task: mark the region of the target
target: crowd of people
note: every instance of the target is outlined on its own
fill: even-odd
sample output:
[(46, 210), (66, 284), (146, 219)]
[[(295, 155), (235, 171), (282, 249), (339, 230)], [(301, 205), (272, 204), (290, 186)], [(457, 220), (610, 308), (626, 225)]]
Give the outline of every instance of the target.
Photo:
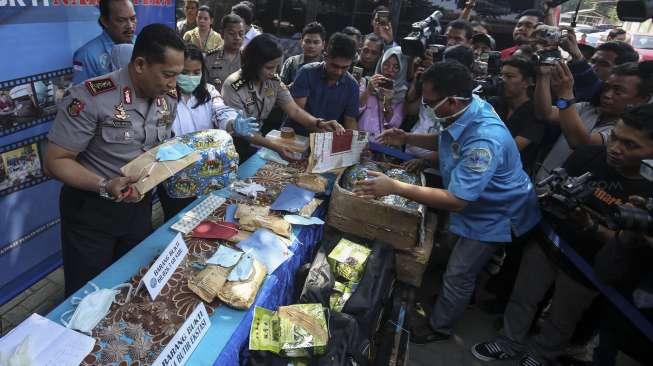
[[(212, 30), (214, 14), (195, 0), (186, 0), (186, 16), (174, 31), (162, 25), (149, 25), (134, 39), (136, 16), (129, 0), (100, 0), (100, 23), (105, 31), (74, 54), (75, 84), (61, 105), (50, 135), (45, 170), (65, 184), (61, 194), (62, 235), (67, 294), (71, 294), (150, 233), (151, 196), (135, 197), (128, 188), (135, 178), (121, 176), (119, 167), (168, 137), (211, 128), (223, 129), (232, 133), (242, 162), (260, 147), (267, 147), (286, 159), (295, 159), (293, 153), (261, 132), (287, 125), (303, 136), (312, 132), (354, 130), (367, 132), (371, 141), (394, 146), (414, 156), (404, 167), (421, 172), (435, 167), (444, 182), (441, 188), (408, 185), (374, 172), (356, 188), (356, 194), (373, 197), (396, 194), (450, 213), (450, 232), (457, 235), (427, 327), (411, 335), (416, 344), (448, 340), (473, 295), (481, 274), (490, 262), (507, 264), (498, 270), (506, 296), (497, 296), (503, 316), (503, 327), (497, 338), (472, 346), (472, 355), (483, 361), (517, 358), (519, 365), (532, 366), (551, 364), (564, 353), (587, 310), (594, 309), (589, 334), (601, 334), (595, 357), (596, 365), (612, 365), (619, 348), (638, 357), (650, 357), (652, 351), (641, 334), (624, 342), (624, 334), (637, 334), (563, 255), (552, 246), (541, 223), (551, 227), (589, 262), (629, 299), (648, 276), (646, 262), (651, 255), (651, 238), (640, 232), (616, 228), (602, 219), (618, 204), (640, 205), (653, 191), (653, 183), (639, 176), (641, 160), (653, 158), (653, 67), (647, 62), (638, 63), (638, 53), (615, 32), (615, 38), (591, 50), (577, 40), (573, 29), (553, 27), (551, 10), (528, 9), (519, 16), (513, 34), (514, 45), (499, 51), (490, 27), (482, 21), (470, 21), (468, 9), (443, 29), (447, 44), (429, 45), (423, 55), (409, 58), (397, 43), (387, 7), (378, 7), (372, 15), (370, 35), (350, 26), (328, 37), (323, 25), (311, 21), (302, 29), (299, 54), (286, 56), (278, 40), (254, 26), (254, 5), (243, 0), (219, 20), (220, 30)], [(584, 206), (557, 217), (546, 210), (541, 182), (560, 168), (573, 177), (589, 171), (596, 179)], [(186, 206), (160, 193), (168, 218)], [(133, 42), (129, 58), (109, 57)], [(650, 312), (649, 299), (639, 307)]]

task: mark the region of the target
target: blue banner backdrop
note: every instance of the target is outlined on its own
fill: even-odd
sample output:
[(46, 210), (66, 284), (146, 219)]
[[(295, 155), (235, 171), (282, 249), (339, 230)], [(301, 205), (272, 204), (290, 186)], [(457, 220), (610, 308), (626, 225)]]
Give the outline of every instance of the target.
[[(0, 0), (0, 47), (3, 55), (0, 60), (0, 304), (5, 303), (61, 264), (58, 202), (60, 183), (44, 176), (41, 165), (46, 142), (45, 138), (56, 112), (56, 104), (72, 78), (72, 56), (75, 50), (88, 41), (100, 34), (98, 0)], [(147, 24), (162, 23), (175, 28), (175, 0), (134, 0), (138, 24), (138, 31)]]

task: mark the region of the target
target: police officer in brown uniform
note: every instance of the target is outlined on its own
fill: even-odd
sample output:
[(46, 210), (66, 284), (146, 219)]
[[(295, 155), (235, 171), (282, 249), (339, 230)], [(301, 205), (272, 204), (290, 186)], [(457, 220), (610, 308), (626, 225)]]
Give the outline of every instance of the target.
[(235, 14), (227, 14), (221, 19), (222, 34), (224, 42), (222, 46), (208, 52), (205, 58), (205, 63), (207, 67), (209, 76), (206, 80), (220, 90), (222, 84), (227, 78), (227, 77), (241, 68), (241, 60), (240, 49), (242, 45), (244, 37), (244, 24), (242, 18)]
[(44, 164), (46, 173), (64, 182), (60, 197), (61, 227), (66, 293), (70, 295), (140, 242), (151, 233), (151, 193), (139, 198), (130, 185), (141, 178), (121, 176), (121, 167), (169, 137), (177, 105), (176, 76), (182, 71), (184, 63), (184, 43), (175, 31), (161, 24), (154, 24), (143, 28), (136, 41), (130, 63), (127, 67), (74, 86), (61, 103), (51, 131), (48, 136), (49, 142)]
[[(262, 34), (255, 37), (243, 50), (243, 64), (242, 69), (231, 75), (224, 82), (222, 88), (222, 96), (226, 105), (238, 110), (242, 110), (247, 117), (254, 117), (261, 123), (267, 118), (274, 107), (278, 106), (291, 118), (296, 121), (308, 131), (344, 131), (343, 127), (336, 121), (326, 121), (311, 115), (297, 105), (286, 86), (275, 72), (279, 67), (282, 55), (282, 49), (273, 37), (267, 34)], [(282, 145), (273, 142), (260, 135), (255, 135), (244, 140), (238, 137), (234, 138), (238, 152), (242, 162), (257, 151), (251, 144), (268, 148), (278, 153), (287, 160), (294, 158), (292, 152)]]

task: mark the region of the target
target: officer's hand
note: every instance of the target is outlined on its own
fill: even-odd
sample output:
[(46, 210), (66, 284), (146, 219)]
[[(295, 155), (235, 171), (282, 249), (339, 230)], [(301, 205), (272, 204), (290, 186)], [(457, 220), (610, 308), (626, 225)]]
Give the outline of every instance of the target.
[(390, 145), (400, 146), (405, 144), (408, 134), (404, 131), (400, 129), (396, 128), (385, 130), (382, 134), (378, 136), (377, 140), (383, 144)]
[(122, 202), (120, 201), (131, 202), (136, 202), (140, 199), (139, 192), (131, 185), (139, 180), (139, 176), (129, 176), (127, 177), (116, 177), (110, 180), (107, 185), (107, 191), (114, 197), (116, 202)]
[(427, 163), (426, 159), (420, 158), (416, 158), (418, 159), (413, 159), (406, 162), (402, 164), (402, 167), (409, 172), (414, 173), (418, 173), (425, 169), (427, 167)]
[(324, 121), (319, 124), (318, 129), (319, 132), (344, 132), (345, 128), (338, 122), (334, 120), (329, 120), (331, 121)]
[(362, 197), (371, 198), (383, 196), (395, 193), (397, 190), (397, 186), (398, 182), (379, 172), (371, 171), (366, 172), (370, 178), (364, 179), (357, 182), (353, 192), (355, 194)]
[(240, 111), (233, 123), (234, 130), (237, 135), (247, 137), (251, 137), (255, 134), (259, 132), (260, 126), (256, 119), (252, 117), (245, 117)]

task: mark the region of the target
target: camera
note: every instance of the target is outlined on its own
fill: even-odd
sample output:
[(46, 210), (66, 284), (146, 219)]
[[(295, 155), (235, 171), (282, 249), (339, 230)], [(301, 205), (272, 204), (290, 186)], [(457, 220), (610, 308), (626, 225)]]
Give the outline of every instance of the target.
[(647, 235), (653, 235), (653, 198), (649, 198), (644, 209), (626, 205), (617, 205), (610, 213), (610, 218), (611, 228), (622, 230), (629, 230), (644, 233)]
[(487, 52), (483, 52), (474, 63), (472, 70), (475, 76), (476, 86), (473, 92), (484, 99), (494, 96), (500, 96), (503, 92), (503, 83), (500, 77), (501, 67), (502, 65), (500, 52), (496, 51), (489, 51)]
[(560, 219), (564, 220), (568, 218), (568, 214), (584, 203), (586, 199), (592, 195), (594, 189), (588, 184), (594, 176), (589, 172), (577, 177), (570, 177), (564, 168), (557, 168), (552, 171), (550, 175), (536, 184), (538, 195), (542, 209), (547, 212)]
[(378, 86), (383, 89), (389, 90), (393, 90), (394, 88), (394, 81), (390, 79), (385, 78), (380, 81)]
[(552, 66), (558, 63), (562, 60), (562, 56), (559, 49), (555, 48), (556, 49), (551, 49), (539, 51), (534, 55), (535, 59), (535, 65), (548, 65)]
[(433, 35), (438, 35), (441, 33), (442, 29), (440, 22), (442, 15), (441, 11), (436, 11), (425, 19), (421, 21), (412, 24), (411, 31), (406, 37), (401, 40), (402, 53), (407, 56), (412, 57), (420, 57), (424, 55), (428, 45), (435, 42), (431, 42)]
[(365, 70), (361, 67), (357, 66), (352, 66), (352, 71), (351, 73), (353, 77), (357, 80), (360, 80), (363, 75), (364, 71)]
[(653, 1), (649, 0), (621, 0), (617, 2), (617, 14), (619, 19), (623, 21), (639, 22), (643, 22), (648, 19), (653, 17)]
[(390, 23), (390, 12), (388, 11), (381, 11), (381, 10), (376, 13), (375, 21), (382, 25), (386, 25)]

